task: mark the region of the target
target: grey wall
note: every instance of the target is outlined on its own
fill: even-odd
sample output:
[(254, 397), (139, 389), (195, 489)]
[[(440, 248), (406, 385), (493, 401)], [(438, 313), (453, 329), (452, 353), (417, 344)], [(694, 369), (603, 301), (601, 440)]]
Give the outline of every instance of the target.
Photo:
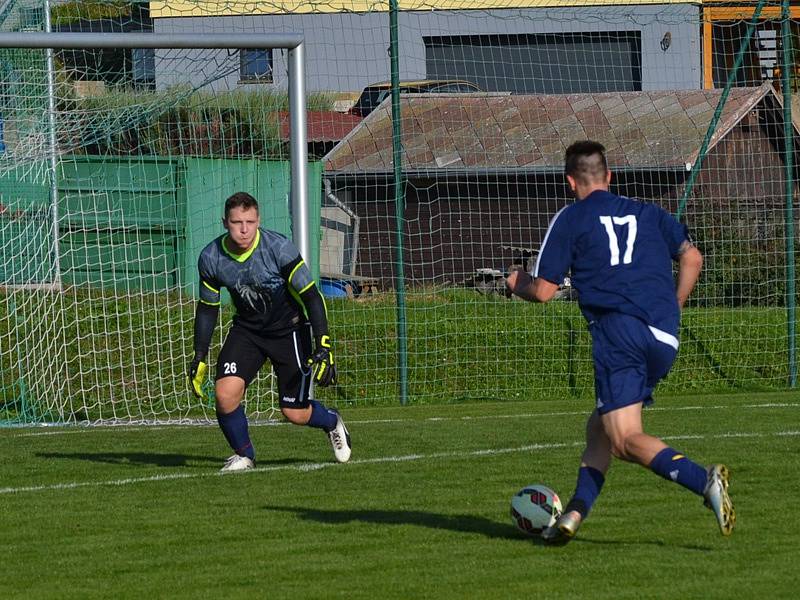
[[(402, 79), (426, 78), (426, 51), (423, 38), (428, 36), (507, 34), (568, 33), (598, 31), (640, 31), (642, 50), (642, 89), (700, 89), (702, 79), (699, 10), (697, 6), (687, 4), (643, 6), (457, 11), (403, 12), (399, 15), (400, 68)], [(338, 14), (315, 14), (172, 18), (155, 18), (154, 29), (157, 33), (197, 33), (231, 31), (275, 33), (280, 32), (304, 32), (306, 39), (307, 91), (357, 91), (372, 82), (390, 79), (388, 13)], [(215, 89), (232, 89), (238, 86), (238, 55), (233, 51), (161, 51), (156, 54), (157, 86), (161, 89), (174, 84), (190, 82), (195, 85), (206, 82)], [(247, 84), (248, 88), (264, 86), (286, 88), (286, 58), (284, 52), (276, 50), (274, 54), (274, 84)], [(671, 37), (671, 45), (665, 52), (659, 43), (668, 31)]]

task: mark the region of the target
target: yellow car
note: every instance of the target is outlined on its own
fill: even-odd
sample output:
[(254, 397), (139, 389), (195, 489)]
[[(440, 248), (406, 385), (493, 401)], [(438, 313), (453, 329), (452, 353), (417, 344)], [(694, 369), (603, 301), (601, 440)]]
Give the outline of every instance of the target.
[[(408, 81), (400, 81), (400, 94), (415, 93), (474, 93), (483, 91), (476, 85), (466, 80), (412, 80)], [(391, 92), (391, 81), (385, 81), (368, 85), (364, 89), (356, 102), (349, 112), (354, 115), (365, 117), (373, 111)]]

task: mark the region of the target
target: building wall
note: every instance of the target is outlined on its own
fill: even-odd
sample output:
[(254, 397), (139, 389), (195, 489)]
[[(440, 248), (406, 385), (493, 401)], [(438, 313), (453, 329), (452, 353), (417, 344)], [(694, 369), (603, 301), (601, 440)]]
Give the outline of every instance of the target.
[[(561, 208), (574, 200), (562, 176), (557, 174), (482, 175), (476, 174), (424, 179), (409, 177), (406, 187), (404, 270), (407, 283), (412, 286), (439, 285), (470, 286), (478, 270), (486, 268), (504, 271), (513, 263), (520, 264), (519, 258), (535, 257), (553, 215)], [(356, 274), (380, 280), (381, 289), (393, 289), (396, 263), (396, 217), (391, 183), (365, 182), (334, 184), (336, 196), (347, 204), (360, 218), (360, 227)], [(625, 195), (653, 200), (674, 211), (676, 186), (683, 182), (684, 174), (664, 171), (615, 173), (613, 191)]]
[[(640, 31), (642, 43), (642, 90), (700, 88), (702, 77), (699, 7), (689, 4), (644, 6), (555, 8), (498, 10), (400, 12), (399, 17), (400, 66), (402, 79), (426, 78), (426, 58), (423, 37), (436, 36), (500, 34), (505, 35), (618, 31)], [(154, 32), (161, 33), (247, 32), (304, 32), (306, 36), (307, 91), (355, 92), (372, 82), (390, 79), (388, 13), (336, 13), (331, 14), (256, 15), (250, 16), (166, 18), (154, 18)], [(238, 55), (234, 52), (205, 50), (171, 51), (159, 50), (156, 55), (157, 84), (159, 89), (180, 83), (206, 84), (213, 89), (232, 89), (238, 86)], [(286, 89), (286, 52), (273, 51), (275, 83), (254, 86)], [(671, 42), (667, 50), (662, 50), (661, 43), (667, 33)]]
[[(785, 168), (777, 139), (780, 132), (774, 114), (764, 121), (763, 107), (749, 115), (710, 150), (682, 216), (693, 239), (707, 259), (695, 297), (701, 302), (712, 306), (720, 303), (778, 305), (783, 301), (786, 239), (785, 226)], [(409, 176), (406, 189), (404, 269), (408, 285), (442, 285), (469, 286), (478, 269), (489, 268), (504, 271), (520, 254), (518, 247), (537, 252), (553, 214), (573, 199), (560, 175), (535, 175), (529, 174), (488, 176), (477, 174), (421, 179)], [(396, 257), (396, 223), (392, 183), (358, 182), (334, 184), (336, 194), (361, 218), (357, 274), (380, 279), (381, 289), (393, 289)], [(675, 214), (689, 174), (681, 169), (645, 172), (641, 171), (615, 172), (611, 191), (657, 203)]]

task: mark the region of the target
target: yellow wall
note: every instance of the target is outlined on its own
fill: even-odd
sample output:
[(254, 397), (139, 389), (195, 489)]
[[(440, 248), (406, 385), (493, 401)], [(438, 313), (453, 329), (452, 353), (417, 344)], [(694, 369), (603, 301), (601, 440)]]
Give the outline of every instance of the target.
[[(150, 2), (151, 17), (216, 16), (303, 13), (371, 12), (388, 11), (388, 0), (271, 0), (267, 1), (227, 0), (206, 1), (202, 0), (166, 0)], [(587, 6), (617, 6), (671, 4), (700, 4), (700, 0), (398, 0), (399, 8), (403, 10), (511, 9), (516, 8), (563, 8)]]

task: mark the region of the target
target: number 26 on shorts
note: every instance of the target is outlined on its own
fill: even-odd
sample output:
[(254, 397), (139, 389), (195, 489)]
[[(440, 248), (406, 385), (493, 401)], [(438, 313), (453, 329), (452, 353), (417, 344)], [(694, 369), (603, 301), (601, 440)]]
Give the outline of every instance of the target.
[(223, 365), (223, 372), (225, 375), (236, 374), (237, 372), (237, 366), (236, 362), (224, 362)]

